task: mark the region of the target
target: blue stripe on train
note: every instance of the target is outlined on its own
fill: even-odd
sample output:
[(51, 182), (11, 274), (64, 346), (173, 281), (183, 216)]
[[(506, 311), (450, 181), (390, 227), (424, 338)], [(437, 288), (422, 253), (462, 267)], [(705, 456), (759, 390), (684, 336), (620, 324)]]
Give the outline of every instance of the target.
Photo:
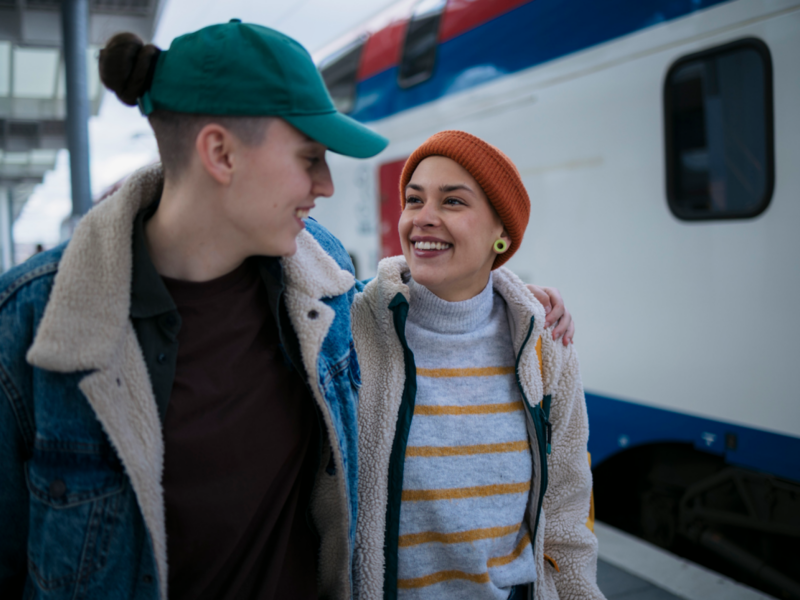
[[(596, 466), (623, 450), (648, 444), (677, 442), (693, 444), (697, 449), (725, 457), (726, 461), (730, 464), (763, 472), (800, 482), (800, 438), (793, 437), (633, 403), (587, 393), (586, 397), (590, 424), (589, 450), (592, 455), (592, 464)], [(730, 436), (735, 436), (735, 448), (729, 448), (726, 442)]]
[(397, 67), (390, 68), (358, 84), (356, 102), (351, 116), (363, 122), (379, 119), (498, 78), (590, 47), (730, 0), (534, 0), (438, 46), (434, 75), (427, 81), (407, 89), (401, 89), (397, 83)]

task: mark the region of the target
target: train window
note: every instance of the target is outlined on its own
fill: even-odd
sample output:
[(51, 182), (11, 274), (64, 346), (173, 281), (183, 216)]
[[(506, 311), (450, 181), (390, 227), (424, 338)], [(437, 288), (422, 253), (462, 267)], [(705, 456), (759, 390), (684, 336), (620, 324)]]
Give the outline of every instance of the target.
[(664, 93), (667, 182), (667, 193), (670, 209), (680, 219), (693, 220), (755, 217), (766, 209), (771, 199), (774, 183), (772, 92), (772, 70), (769, 50), (761, 40), (749, 38), (682, 58), (673, 65), (667, 74)]
[(401, 87), (410, 87), (429, 79), (432, 75), (435, 64), (440, 22), (447, 0), (420, 0), (415, 6), (412, 16), (407, 26), (406, 35), (399, 68), (398, 82)]
[(353, 110), (356, 97), (357, 75), (365, 39), (360, 38), (337, 53), (324, 63), (319, 69), (336, 108), (341, 112), (347, 113)]

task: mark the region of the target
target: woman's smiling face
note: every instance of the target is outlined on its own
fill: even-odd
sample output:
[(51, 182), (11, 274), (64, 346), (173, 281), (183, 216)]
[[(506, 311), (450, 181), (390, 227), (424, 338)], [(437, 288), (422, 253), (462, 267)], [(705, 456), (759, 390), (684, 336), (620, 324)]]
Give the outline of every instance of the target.
[(406, 204), (401, 216), (398, 227), (404, 256), (409, 266), (412, 278), (441, 298), (452, 302), (466, 300), (480, 293), (486, 286), (496, 255), (493, 249), (494, 242), (501, 237), (510, 245), (510, 239), (505, 232), (501, 221), (482, 189), (468, 171), (456, 162), (443, 156), (429, 156), (418, 164), (405, 190)]

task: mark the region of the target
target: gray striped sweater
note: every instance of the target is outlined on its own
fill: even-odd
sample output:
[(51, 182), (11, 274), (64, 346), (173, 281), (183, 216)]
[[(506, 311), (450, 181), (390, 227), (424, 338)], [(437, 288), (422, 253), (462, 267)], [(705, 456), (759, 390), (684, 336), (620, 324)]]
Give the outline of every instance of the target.
[(398, 593), (400, 598), (479, 598), (506, 599), (514, 585), (533, 581), (536, 575), (528, 525), (525, 517), (531, 485), (532, 463), (523, 403), (515, 381), (514, 356), (504, 300), (493, 290), (491, 276), (487, 286), (478, 296), (464, 302), (446, 302), (410, 279), (410, 307), (405, 333), (417, 367), (417, 390), (415, 411), (409, 435), (404, 471), (398, 556)]

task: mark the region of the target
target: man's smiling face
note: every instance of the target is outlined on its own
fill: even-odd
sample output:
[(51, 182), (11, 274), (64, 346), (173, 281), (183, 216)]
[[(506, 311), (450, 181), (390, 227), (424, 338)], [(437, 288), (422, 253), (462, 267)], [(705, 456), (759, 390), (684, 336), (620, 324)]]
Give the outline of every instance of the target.
[(334, 189), (326, 159), (326, 147), (308, 137), (280, 118), (275, 118), (268, 128), (264, 140), (259, 146), (249, 147), (239, 146), (240, 159), (236, 163), (225, 213), (238, 230), (247, 238), (253, 254), (272, 256), (289, 256), (296, 252), (296, 237), (304, 227), (303, 219), (308, 216), (316, 198), (332, 196)]

